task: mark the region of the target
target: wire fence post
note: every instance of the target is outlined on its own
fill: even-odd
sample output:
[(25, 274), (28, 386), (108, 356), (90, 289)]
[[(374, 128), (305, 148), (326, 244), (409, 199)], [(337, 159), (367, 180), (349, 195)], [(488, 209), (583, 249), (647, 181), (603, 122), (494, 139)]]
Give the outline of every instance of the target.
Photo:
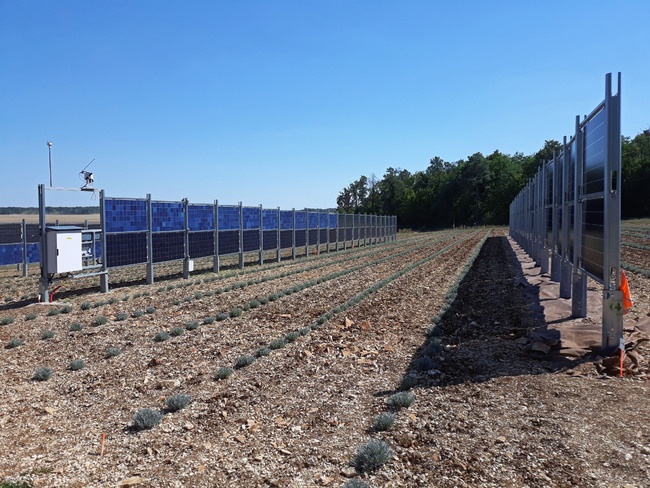
[(263, 242), (263, 213), (262, 204), (259, 204), (259, 241), (258, 239), (259, 245), (259, 262), (262, 266), (264, 261), (263, 256), (264, 249)]
[[(108, 266), (107, 265), (107, 254), (106, 220), (105, 197), (105, 193), (103, 189), (100, 192), (100, 217), (101, 239), (102, 258), (101, 261), (101, 274), (99, 275), (100, 285), (100, 292), (105, 293), (109, 292)], [(96, 256), (95, 233), (92, 233), (92, 251), (93, 259), (96, 260)]]

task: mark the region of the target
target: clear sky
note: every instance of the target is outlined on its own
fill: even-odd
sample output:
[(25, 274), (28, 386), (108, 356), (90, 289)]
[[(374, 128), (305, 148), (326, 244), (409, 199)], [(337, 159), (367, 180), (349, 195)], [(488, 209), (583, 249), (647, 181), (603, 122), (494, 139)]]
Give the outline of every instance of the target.
[(153, 199), (232, 203), (288, 208), (335, 207), (338, 192), (362, 174), (382, 176), (388, 166), (422, 171), (434, 155), (453, 162), (476, 152), (534, 153), (546, 140), (571, 135), (576, 115), (589, 113), (604, 97), (605, 73), (622, 71), (622, 133), (631, 137), (650, 126), (650, 1), (624, 1), (364, 1), (360, 0), (234, 1), (36, 1), (0, 0), (0, 206), (37, 206), (37, 183), (49, 183), (47, 140), (52, 140), (54, 186), (80, 186), (79, 171), (92, 159), (96, 183), (108, 196), (141, 197), (150, 192)]

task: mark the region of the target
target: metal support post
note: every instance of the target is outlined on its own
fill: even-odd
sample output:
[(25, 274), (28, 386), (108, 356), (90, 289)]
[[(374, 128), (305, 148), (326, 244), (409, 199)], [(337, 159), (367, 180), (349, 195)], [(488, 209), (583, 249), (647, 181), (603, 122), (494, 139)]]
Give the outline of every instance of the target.
[(604, 276), (602, 349), (609, 350), (618, 347), (623, 337), (623, 292), (618, 290), (620, 283), (620, 226), (621, 152), (620, 107), (621, 83), (621, 75), (619, 71), (618, 76), (618, 91), (617, 95), (612, 95), (612, 84), (611, 73), (607, 74), (606, 79), (605, 109), (607, 120), (606, 145), (606, 159), (604, 185), (604, 253), (603, 270)]
[(292, 232), (292, 259), (295, 260), (296, 258), (296, 223), (295, 208), (292, 208), (293, 227)]
[(582, 241), (583, 211), (582, 192), (584, 161), (583, 146), (583, 133), (580, 124), (580, 116), (576, 116), (575, 126), (576, 148), (576, 162), (574, 170), (574, 197), (575, 201), (574, 216), (574, 238), (573, 261), (572, 284), (572, 316), (577, 317), (587, 317), (587, 277), (585, 273), (580, 270), (582, 258)]
[(320, 231), (320, 211), (317, 211), (317, 249), (316, 254), (319, 255), (320, 251), (321, 240)]
[(562, 227), (561, 231), (562, 235), (561, 262), (560, 287), (560, 298), (566, 299), (571, 298), (571, 287), (572, 283), (571, 276), (572, 269), (570, 261), (568, 259), (569, 216), (568, 207), (569, 203), (568, 199), (569, 169), (568, 167), (570, 158), (568, 151), (567, 139), (565, 135), (563, 139), (563, 159), (562, 166), (563, 170), (561, 175), (562, 181), (561, 210), (562, 218)]
[(281, 233), (280, 226), (281, 228), (280, 221), (281, 223), (280, 216), (280, 207), (277, 207), (277, 227), (276, 231), (277, 237), (277, 263), (281, 262)]
[(23, 277), (28, 277), (28, 270), (27, 247), (27, 235), (26, 220), (22, 218), (22, 251), (23, 273)]
[(187, 280), (190, 276), (192, 264), (191, 259), (189, 245), (189, 214), (188, 216), (189, 203), (187, 198), (183, 198), (181, 202), (183, 204), (184, 220), (184, 248), (183, 271), (183, 278)]
[(239, 268), (244, 270), (244, 255), (243, 234), (244, 230), (243, 229), (243, 210), (242, 203), (240, 200), (239, 204)]
[(45, 187), (43, 184), (39, 184), (38, 189), (39, 211), (39, 229), (40, 251), (40, 266), (39, 291), (40, 301), (44, 303), (50, 303), (49, 286), (49, 277), (47, 271), (48, 267), (47, 258), (46, 218), (45, 213)]
[(153, 256), (152, 223), (152, 209), (151, 194), (147, 194), (146, 198), (147, 216), (147, 254), (146, 277), (147, 284), (154, 284), (154, 269)]
[[(99, 275), (100, 285), (100, 292), (105, 293), (109, 292), (109, 287), (107, 259), (107, 252), (106, 222), (105, 199), (105, 194), (104, 190), (100, 190), (100, 217), (101, 239), (102, 256), (101, 263), (101, 268), (102, 274)], [(95, 233), (93, 233), (92, 248), (93, 259), (96, 260)]]
[(219, 214), (218, 200), (214, 200), (214, 215), (213, 219), (214, 233), (214, 251), (215, 253), (213, 259), (213, 273), (219, 273), (220, 269), (219, 244), (219, 232), (218, 228)]
[(264, 260), (263, 255), (264, 251), (263, 240), (263, 213), (262, 204), (259, 204), (259, 261), (260, 265), (264, 265)]

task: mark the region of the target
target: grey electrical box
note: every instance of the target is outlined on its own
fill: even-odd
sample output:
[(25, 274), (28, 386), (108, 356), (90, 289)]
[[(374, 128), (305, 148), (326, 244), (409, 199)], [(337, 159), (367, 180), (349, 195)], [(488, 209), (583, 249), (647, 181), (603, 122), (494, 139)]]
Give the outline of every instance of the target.
[(47, 255), (47, 273), (51, 274), (58, 273), (64, 273), (82, 270), (83, 266), (82, 261), (82, 245), (81, 228), (72, 226), (51, 226), (46, 227)]

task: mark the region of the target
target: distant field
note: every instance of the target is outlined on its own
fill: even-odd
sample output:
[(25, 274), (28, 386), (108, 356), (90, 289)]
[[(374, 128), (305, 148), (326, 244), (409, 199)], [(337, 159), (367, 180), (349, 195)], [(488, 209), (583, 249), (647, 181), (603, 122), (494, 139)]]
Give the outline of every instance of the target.
[[(99, 223), (100, 219), (99, 214), (72, 215), (68, 214), (57, 214), (47, 213), (47, 219), (50, 223), (58, 219), (60, 223), (64, 223), (68, 224), (73, 223), (81, 223), (86, 220), (90, 223)], [(0, 215), (0, 224), (13, 223), (21, 223), (23, 218), (27, 223), (39, 223), (39, 218), (38, 214), (7, 214), (5, 215)]]

